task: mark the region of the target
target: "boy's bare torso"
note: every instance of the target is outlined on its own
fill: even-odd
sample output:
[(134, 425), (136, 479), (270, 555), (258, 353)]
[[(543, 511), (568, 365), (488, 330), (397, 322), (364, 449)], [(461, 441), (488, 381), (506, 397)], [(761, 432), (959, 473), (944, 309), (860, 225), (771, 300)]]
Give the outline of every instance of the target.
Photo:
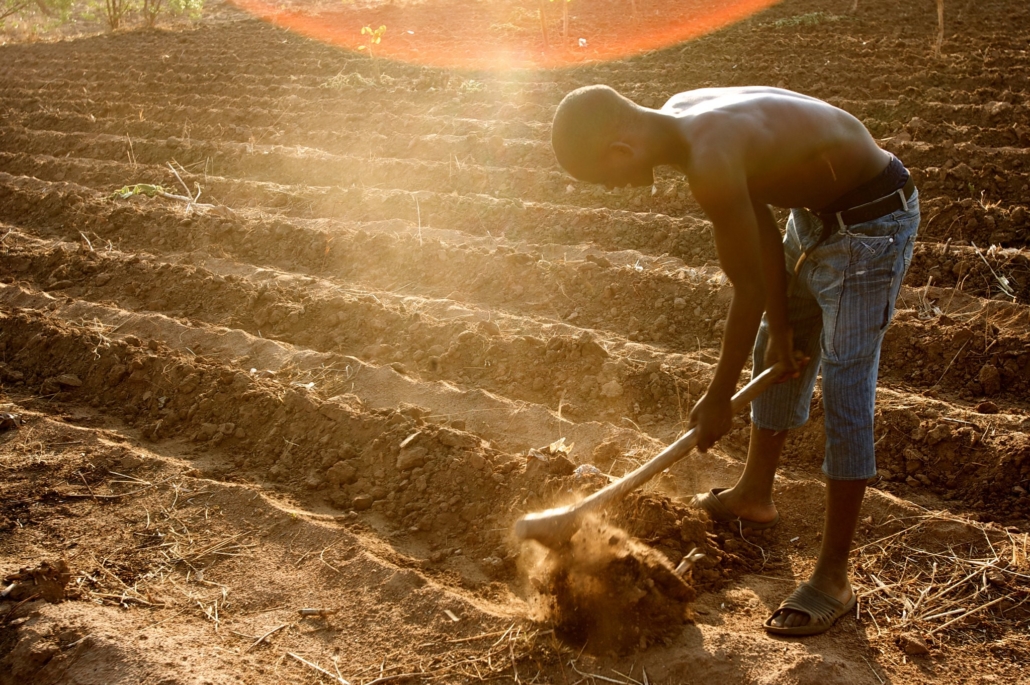
[(876, 176), (889, 162), (889, 154), (881, 150), (860, 121), (846, 112), (819, 100), (785, 90), (768, 87), (732, 87), (693, 90), (673, 96), (660, 110), (681, 120), (681, 133), (690, 145), (690, 156), (680, 168), (692, 182), (702, 181), (712, 174), (743, 173), (752, 202), (782, 207), (822, 209), (847, 192)]

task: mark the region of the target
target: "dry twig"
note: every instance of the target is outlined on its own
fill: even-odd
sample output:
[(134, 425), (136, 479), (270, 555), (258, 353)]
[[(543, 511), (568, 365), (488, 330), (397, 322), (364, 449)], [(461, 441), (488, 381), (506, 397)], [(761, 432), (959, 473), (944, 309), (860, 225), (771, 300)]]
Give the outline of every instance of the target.
[(1024, 608), (1019, 615), (1007, 615), (1020, 607), (1011, 601), (1018, 596), (1030, 596), (1030, 563), (1012, 534), (991, 524), (984, 524), (936, 512), (915, 517), (916, 523), (855, 549), (857, 577), (855, 586), (864, 610), (872, 619), (878, 631), (909, 630), (942, 640), (949, 639), (982, 641), (984, 630), (1000, 635), (1027, 616)]

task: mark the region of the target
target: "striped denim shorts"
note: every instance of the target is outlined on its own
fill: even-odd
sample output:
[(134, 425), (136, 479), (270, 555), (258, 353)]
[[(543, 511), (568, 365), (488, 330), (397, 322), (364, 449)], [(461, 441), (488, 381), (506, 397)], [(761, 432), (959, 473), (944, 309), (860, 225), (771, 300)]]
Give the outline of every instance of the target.
[[(821, 368), (826, 440), (823, 472), (833, 480), (864, 480), (876, 475), (873, 428), (875, 395), (881, 344), (912, 255), (920, 218), (918, 190), (908, 200), (908, 207), (866, 223), (852, 225), (837, 231), (809, 254), (788, 293), (788, 317), (793, 333), (794, 348), (811, 359), (798, 378), (773, 386), (752, 403), (752, 421), (760, 428), (778, 431), (799, 427), (807, 421), (815, 380)], [(788, 273), (793, 269), (805, 247), (816, 244), (824, 228), (820, 219), (806, 209), (792, 209), (783, 243)], [(754, 377), (763, 370), (769, 323), (763, 319), (755, 344), (753, 356)]]

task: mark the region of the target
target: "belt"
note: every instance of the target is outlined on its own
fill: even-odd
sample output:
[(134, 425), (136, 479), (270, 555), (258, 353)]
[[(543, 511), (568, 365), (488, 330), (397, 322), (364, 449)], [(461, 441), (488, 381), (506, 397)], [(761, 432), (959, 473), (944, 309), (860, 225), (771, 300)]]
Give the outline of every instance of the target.
[(834, 224), (841, 230), (845, 230), (847, 226), (871, 221), (901, 209), (908, 210), (908, 199), (916, 188), (913, 180), (910, 175), (903, 188), (893, 193), (870, 202), (837, 212), (814, 212), (823, 221), (824, 227), (828, 228)]
[(901, 209), (909, 210), (908, 200), (916, 188), (911, 175), (902, 189), (881, 198), (848, 209), (835, 212), (812, 212), (823, 222), (823, 231), (818, 241), (802, 253), (794, 268), (793, 278), (796, 278), (809, 253), (816, 249), (831, 236), (835, 229), (846, 230), (847, 226), (871, 221), (892, 213)]

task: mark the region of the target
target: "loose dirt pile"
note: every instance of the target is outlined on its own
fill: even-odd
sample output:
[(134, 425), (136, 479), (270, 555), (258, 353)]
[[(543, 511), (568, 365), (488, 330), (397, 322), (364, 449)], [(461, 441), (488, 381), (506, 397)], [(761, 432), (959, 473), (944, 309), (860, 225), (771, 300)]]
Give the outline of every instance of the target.
[(696, 596), (694, 589), (674, 568), (666, 557), (611, 525), (593, 520), (585, 522), (564, 547), (546, 552), (531, 571), (531, 583), (539, 594), (545, 618), (553, 624), (559, 636), (573, 644), (601, 653), (608, 651), (624, 653), (658, 643), (666, 643), (677, 634), (688, 617), (688, 605)]

